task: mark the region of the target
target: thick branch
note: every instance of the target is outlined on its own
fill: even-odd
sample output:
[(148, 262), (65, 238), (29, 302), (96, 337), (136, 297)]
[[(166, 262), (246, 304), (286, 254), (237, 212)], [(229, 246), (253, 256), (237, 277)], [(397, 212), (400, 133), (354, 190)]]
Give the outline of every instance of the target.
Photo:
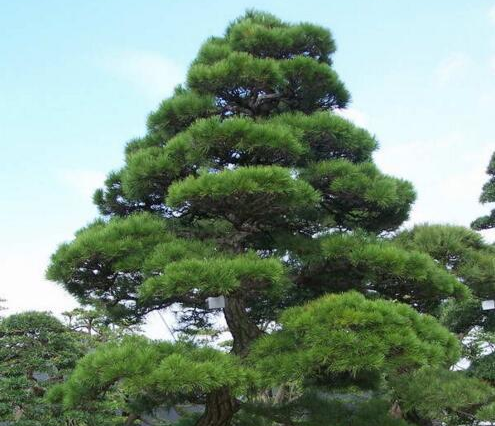
[(230, 425), (232, 418), (239, 408), (239, 402), (233, 397), (232, 397), (228, 388), (222, 388), (207, 395), (206, 407), (204, 413), (196, 424), (196, 426), (226, 426)]
[(248, 315), (243, 300), (238, 296), (232, 296), (226, 299), (226, 305), (224, 309), (224, 314), (229, 330), (233, 337), (233, 347), (232, 352), (237, 355), (243, 357), (247, 356), (251, 343), (263, 334), (263, 333)]
[(124, 424), (124, 426), (130, 426), (134, 424), (137, 419), (138, 421), (139, 417), (139, 416), (135, 414), (131, 413), (127, 418)]

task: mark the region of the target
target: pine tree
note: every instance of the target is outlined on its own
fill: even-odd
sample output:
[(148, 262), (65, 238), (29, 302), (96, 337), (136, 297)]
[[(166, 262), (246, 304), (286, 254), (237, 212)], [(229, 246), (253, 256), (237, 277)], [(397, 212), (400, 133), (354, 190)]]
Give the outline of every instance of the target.
[[(483, 204), (495, 202), (495, 152), (491, 158), (486, 172), (491, 178), (484, 184), (480, 198), (480, 202)], [(475, 220), (471, 225), (473, 229), (480, 230), (489, 229), (495, 227), (495, 209), (493, 209), (489, 215), (483, 216)]]
[[(452, 225), (435, 225), (421, 224), (397, 234), (393, 241), (405, 248), (419, 250), (428, 254), (470, 288), (471, 294), (467, 298), (460, 300), (450, 299), (441, 305), (439, 311), (439, 320), (451, 331), (457, 334), (463, 346), (463, 356), (470, 364), (466, 374), (477, 379), (494, 386), (493, 376), (490, 372), (493, 368), (493, 351), (495, 347), (495, 316), (491, 310), (482, 310), (482, 301), (495, 295), (495, 247), (485, 242), (479, 234), (470, 229)], [(442, 372), (438, 374), (420, 372), (413, 374), (405, 384), (398, 384), (408, 397), (408, 404), (414, 403), (419, 410), (450, 425), (478, 424), (481, 420), (492, 423), (495, 419), (495, 405), (492, 401), (493, 388), (464, 380), (459, 372)], [(438, 386), (442, 386), (442, 392), (435, 393), (439, 390)], [(441, 404), (441, 400), (451, 402)], [(440, 412), (447, 407), (447, 412)], [(469, 398), (471, 403), (466, 403)]]
[(470, 229), (461, 226), (447, 225), (433, 225), (423, 224), (401, 232), (396, 235), (393, 242), (409, 250), (419, 250), (426, 253), (470, 288), (471, 293), (468, 297), (461, 300), (452, 299), (442, 304), (439, 313), (441, 321), (452, 331), (463, 337), (475, 331), (495, 332), (495, 318), (490, 311), (482, 311), (481, 306), (482, 301), (493, 297), (495, 293), (495, 247), (485, 242), (479, 234)]
[(122, 322), (116, 323), (108, 318), (104, 310), (100, 309), (93, 309), (75, 308), (74, 310), (62, 312), (62, 314), (65, 319), (66, 325), (70, 330), (85, 333), (96, 342), (100, 342), (110, 340), (116, 340), (126, 335), (135, 333), (140, 331), (139, 327), (134, 325), (128, 325)]
[(77, 360), (83, 356), (86, 350), (86, 339), (68, 329), (58, 320), (50, 314), (42, 312), (25, 312), (8, 316), (0, 321), (0, 423), (5, 424), (15, 424), (21, 426), (59, 426), (63, 424), (70, 424), (77, 419), (85, 422), (76, 424), (97, 425), (109, 425), (114, 415), (110, 412), (87, 413), (78, 411), (61, 412), (61, 407), (56, 404), (49, 404), (44, 398), (51, 386), (63, 381), (65, 376), (73, 369)]
[[(190, 403), (205, 405), (205, 411), (194, 421), (200, 426), (296, 424), (300, 425), (353, 424), (405, 425), (405, 421), (429, 425), (431, 412), (408, 404), (411, 395), (403, 385), (426, 368), (441, 380), (460, 355), (460, 342), (435, 319), (445, 300), (470, 298), (471, 289), (423, 249), (410, 247), (387, 237), (406, 220), (416, 195), (411, 183), (381, 173), (371, 160), (378, 143), (367, 131), (338, 116), (333, 110), (345, 107), (351, 97), (331, 65), (335, 44), (329, 31), (313, 24), (288, 24), (269, 14), (251, 11), (229, 25), (223, 37), (212, 37), (203, 44), (187, 75), (187, 80), (148, 117), (147, 135), (127, 143), (124, 168), (110, 174), (103, 189), (98, 190), (93, 198), (104, 216), (77, 232), (75, 239), (60, 246), (51, 261), (47, 277), (59, 282), (82, 303), (103, 307), (113, 319), (139, 323), (148, 312), (174, 306), (179, 330), (189, 333), (217, 327), (222, 313), (232, 338), (230, 353), (184, 343), (159, 343), (131, 337), (118, 344), (103, 345), (83, 359), (65, 385), (53, 396), (68, 407), (89, 407), (110, 388), (124, 394), (128, 426), (161, 406)], [(455, 376), (456, 389), (465, 392), (462, 406), (488, 401), (488, 391), (475, 380)], [(206, 298), (223, 296), (225, 307), (209, 310)], [(436, 410), (457, 410), (446, 403)], [(451, 376), (441, 382), (449, 387)], [(433, 392), (444, 392), (440, 384)]]

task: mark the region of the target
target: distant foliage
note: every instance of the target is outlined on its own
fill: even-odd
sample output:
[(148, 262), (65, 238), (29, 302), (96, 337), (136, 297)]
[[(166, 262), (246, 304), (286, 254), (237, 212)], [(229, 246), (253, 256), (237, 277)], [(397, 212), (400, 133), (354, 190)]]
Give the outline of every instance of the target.
[[(483, 204), (495, 202), (495, 152), (491, 158), (487, 169), (487, 173), (490, 177), (488, 181), (484, 184), (480, 198), (480, 202)], [(495, 227), (495, 209), (492, 209), (491, 213), (485, 216), (483, 216), (475, 220), (471, 225), (473, 229), (480, 230), (489, 229)]]
[(39, 312), (27, 312), (8, 316), (0, 321), (0, 420), (20, 426), (57, 426), (79, 420), (81, 425), (110, 425), (114, 417), (111, 411), (101, 410), (97, 413), (73, 410), (62, 412), (60, 405), (48, 403), (45, 399), (48, 390), (55, 384), (63, 382), (64, 378), (74, 367), (78, 359), (82, 357), (86, 351), (88, 343), (84, 337), (70, 330), (50, 314)]

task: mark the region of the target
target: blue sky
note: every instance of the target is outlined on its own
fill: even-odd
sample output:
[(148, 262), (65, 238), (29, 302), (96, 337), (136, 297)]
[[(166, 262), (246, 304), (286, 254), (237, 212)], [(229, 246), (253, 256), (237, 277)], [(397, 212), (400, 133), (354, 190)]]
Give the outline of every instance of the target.
[(432, 2), (385, 0), (226, 1), (174, 0), (87, 0), (79, 2), (48, 0), (0, 1), (0, 184), (1, 188), (0, 229), (0, 296), (7, 298), (10, 310), (40, 309), (58, 312), (75, 304), (60, 288), (42, 279), (49, 255), (56, 246), (97, 215), (90, 196), (107, 172), (122, 165), (124, 142), (144, 133), (146, 115), (182, 80), (201, 43), (210, 35), (221, 35), (227, 23), (248, 8), (264, 9), (290, 21), (310, 21), (330, 28), (339, 46), (334, 65), (352, 93), (353, 101), (345, 115), (375, 133), (382, 146), (374, 158), (385, 172), (412, 180), (419, 194), (410, 223), (429, 221), (466, 224), (488, 209), (477, 202), (489, 156), (495, 148), (495, 0), (439, 0)]

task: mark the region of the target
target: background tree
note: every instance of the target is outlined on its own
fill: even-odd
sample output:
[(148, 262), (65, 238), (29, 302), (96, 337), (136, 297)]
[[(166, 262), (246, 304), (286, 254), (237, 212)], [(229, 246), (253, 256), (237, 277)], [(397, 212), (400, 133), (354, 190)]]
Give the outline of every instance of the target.
[(485, 331), (490, 332), (495, 331), (495, 320), (490, 311), (483, 311), (481, 307), (482, 300), (493, 298), (495, 294), (495, 247), (485, 242), (479, 234), (465, 227), (449, 225), (433, 225), (423, 224), (401, 232), (394, 239), (394, 243), (409, 250), (418, 250), (428, 254), (439, 264), (449, 271), (470, 288), (470, 296), (459, 301), (452, 299), (446, 303), (443, 303), (438, 311), (443, 323), (452, 331), (459, 334), (461, 338), (467, 335), (472, 330), (480, 327)]
[[(223, 37), (208, 38), (190, 68), (185, 86), (181, 86), (148, 117), (148, 134), (127, 144), (124, 168), (109, 175), (104, 188), (97, 191), (94, 199), (104, 217), (77, 232), (75, 239), (60, 246), (51, 261), (47, 277), (60, 283), (84, 304), (104, 306), (110, 318), (137, 323), (150, 311), (174, 307), (179, 329), (189, 332), (217, 327), (222, 313), (232, 338), (231, 353), (139, 340), (103, 347), (83, 359), (72, 376), (52, 397), (67, 407), (89, 407), (110, 389), (125, 395), (126, 424), (132, 424), (160, 405), (178, 403), (205, 404), (205, 410), (195, 421), (197, 425), (262, 424), (348, 424), (350, 418), (383, 424), (432, 424), (432, 412), (409, 404), (411, 394), (403, 390), (411, 375), (428, 367), (441, 380), (460, 355), (459, 342), (434, 319), (446, 299), (468, 299), (473, 290), (427, 252), (387, 238), (406, 220), (415, 197), (411, 183), (382, 174), (371, 161), (378, 144), (374, 137), (331, 111), (347, 105), (350, 95), (331, 66), (335, 44), (328, 30), (312, 24), (288, 24), (267, 13), (249, 12), (229, 25)], [(492, 395), (475, 378), (470, 381), (453, 373), (469, 409), (489, 401)], [(208, 309), (206, 298), (224, 296), (224, 308)], [(337, 411), (328, 414), (314, 406), (314, 394)], [(436, 413), (451, 410), (449, 405), (438, 405)], [(434, 395), (445, 390), (435, 387)]]
[(74, 331), (85, 333), (90, 337), (89, 341), (98, 342), (113, 340), (117, 340), (126, 335), (141, 332), (140, 328), (134, 324), (129, 325), (122, 321), (115, 322), (105, 314), (105, 310), (97, 308), (88, 309), (84, 308), (76, 308), (72, 310), (63, 312), (62, 314), (66, 321), (66, 326), (70, 329)]
[[(495, 249), (493, 245), (486, 243), (479, 234), (467, 228), (450, 225), (433, 225), (423, 224), (401, 232), (394, 238), (395, 242), (406, 248), (420, 250), (430, 255), (440, 264), (456, 276), (472, 290), (470, 296), (462, 300), (449, 299), (439, 307), (439, 316), (442, 323), (458, 336), (463, 345), (463, 355), (471, 364), (467, 371), (468, 375), (476, 377), (493, 386), (493, 381), (489, 372), (495, 348), (495, 316), (493, 311), (482, 309), (482, 301), (495, 297)], [(476, 405), (470, 409), (466, 406), (457, 411), (451, 410), (446, 421), (450, 424), (461, 424), (472, 423), (477, 410), (483, 410), (483, 418), (492, 421), (495, 417), (490, 412), (489, 406), (482, 408)], [(445, 391), (445, 398), (456, 393), (455, 381), (449, 379)], [(422, 382), (412, 389), (424, 388), (424, 382), (431, 382), (431, 376), (423, 376)], [(453, 398), (457, 403), (460, 398)]]
[(38, 312), (27, 312), (8, 316), (0, 321), (0, 420), (22, 426), (71, 425), (78, 424), (83, 425), (110, 424), (108, 416), (102, 416), (103, 412), (97, 413), (88, 413), (73, 411), (63, 413), (60, 406), (49, 404), (44, 398), (47, 391), (51, 386), (62, 381), (75, 365), (76, 361), (84, 355), (86, 347), (85, 339), (68, 329), (58, 320), (48, 313)]
[[(491, 158), (486, 172), (491, 178), (484, 184), (480, 198), (480, 202), (483, 204), (495, 202), (495, 152)], [(480, 230), (489, 229), (495, 227), (495, 209), (493, 209), (489, 215), (483, 216), (475, 220), (471, 225), (473, 229)]]

